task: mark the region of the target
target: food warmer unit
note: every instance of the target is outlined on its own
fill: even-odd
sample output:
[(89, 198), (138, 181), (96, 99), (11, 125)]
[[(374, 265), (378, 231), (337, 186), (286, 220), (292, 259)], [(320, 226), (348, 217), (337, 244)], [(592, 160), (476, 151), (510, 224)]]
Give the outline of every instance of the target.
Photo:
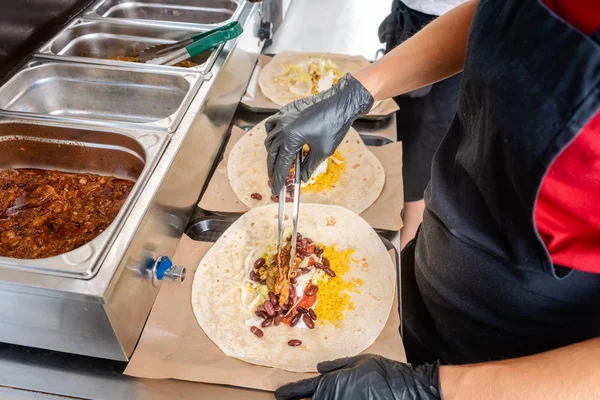
[[(36, 168), (97, 173), (135, 180), (135, 186), (114, 222), (99, 236), (82, 247), (62, 255), (36, 260), (0, 259), (0, 342), (15, 344), (126, 362), (133, 352), (162, 281), (166, 278), (182, 280), (186, 271), (169, 263), (225, 138), (236, 107), (245, 89), (265, 39), (270, 37), (270, 24), (264, 21), (266, 6), (242, 0), (98, 0), (81, 12), (6, 79), (0, 90), (0, 168)], [(245, 28), (241, 36), (193, 59), (197, 67), (185, 68), (141, 64), (117, 60), (121, 56), (137, 52), (150, 45), (173, 42), (235, 20)]]

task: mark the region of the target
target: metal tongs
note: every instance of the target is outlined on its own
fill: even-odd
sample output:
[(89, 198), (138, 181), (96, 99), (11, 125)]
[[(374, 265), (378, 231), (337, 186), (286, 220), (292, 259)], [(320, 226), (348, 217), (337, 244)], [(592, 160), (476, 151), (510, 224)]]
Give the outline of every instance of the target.
[(171, 44), (161, 44), (146, 48), (139, 55), (140, 62), (145, 63), (164, 65), (170, 66), (198, 55), (227, 41), (237, 37), (244, 31), (238, 21), (234, 21), (220, 27), (202, 33), (194, 36), (188, 39)]
[[(293, 205), (293, 215), (292, 219), (293, 223), (293, 227), (290, 248), (290, 256), (288, 272), (288, 279), (289, 279), (296, 253), (296, 244), (298, 229), (298, 222), (300, 199), (300, 190), (301, 176), (300, 171), (302, 155), (302, 148), (297, 154), (295, 160), (294, 190)], [(279, 196), (278, 219), (278, 242), (279, 268), (281, 268), (281, 255), (282, 251), (285, 246), (284, 233), (285, 210), (286, 204), (286, 186), (284, 185), (281, 190)]]

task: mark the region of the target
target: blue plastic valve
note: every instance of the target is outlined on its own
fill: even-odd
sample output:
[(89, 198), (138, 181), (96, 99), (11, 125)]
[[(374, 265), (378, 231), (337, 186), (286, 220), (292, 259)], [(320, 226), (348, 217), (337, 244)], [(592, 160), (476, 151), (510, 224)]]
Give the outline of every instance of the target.
[(158, 280), (162, 280), (165, 274), (165, 272), (173, 266), (173, 264), (169, 257), (163, 256), (157, 260), (156, 273), (156, 277)]

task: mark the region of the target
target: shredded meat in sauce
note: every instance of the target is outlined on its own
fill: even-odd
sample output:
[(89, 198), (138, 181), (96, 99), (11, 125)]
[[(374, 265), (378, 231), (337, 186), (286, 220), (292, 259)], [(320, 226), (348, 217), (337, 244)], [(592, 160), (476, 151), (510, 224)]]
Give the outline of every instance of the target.
[(103, 232), (113, 221), (132, 189), (134, 182), (117, 178), (86, 173), (82, 174), (32, 169), (0, 170), (0, 256), (23, 259), (33, 259), (51, 257), (71, 251), (89, 242)]

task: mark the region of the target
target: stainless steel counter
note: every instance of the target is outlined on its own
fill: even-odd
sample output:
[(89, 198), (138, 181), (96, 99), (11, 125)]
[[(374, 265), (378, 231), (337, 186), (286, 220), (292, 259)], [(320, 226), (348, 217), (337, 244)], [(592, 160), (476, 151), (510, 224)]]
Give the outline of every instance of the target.
[(272, 393), (214, 385), (172, 380), (137, 379), (122, 374), (126, 363), (98, 359), (6, 344), (0, 344), (0, 399), (46, 399), (68, 399), (120, 400), (167, 400), (180, 399), (201, 400), (228, 399), (261, 400), (273, 399)]
[(332, 52), (346, 54), (361, 55), (370, 60), (376, 60), (385, 46), (379, 42), (377, 33), (379, 25), (389, 13), (391, 8), (391, 0), (297, 0), (292, 2), (286, 17), (273, 38), (272, 44), (264, 49), (263, 53), (272, 54), (287, 50), (300, 51)]

